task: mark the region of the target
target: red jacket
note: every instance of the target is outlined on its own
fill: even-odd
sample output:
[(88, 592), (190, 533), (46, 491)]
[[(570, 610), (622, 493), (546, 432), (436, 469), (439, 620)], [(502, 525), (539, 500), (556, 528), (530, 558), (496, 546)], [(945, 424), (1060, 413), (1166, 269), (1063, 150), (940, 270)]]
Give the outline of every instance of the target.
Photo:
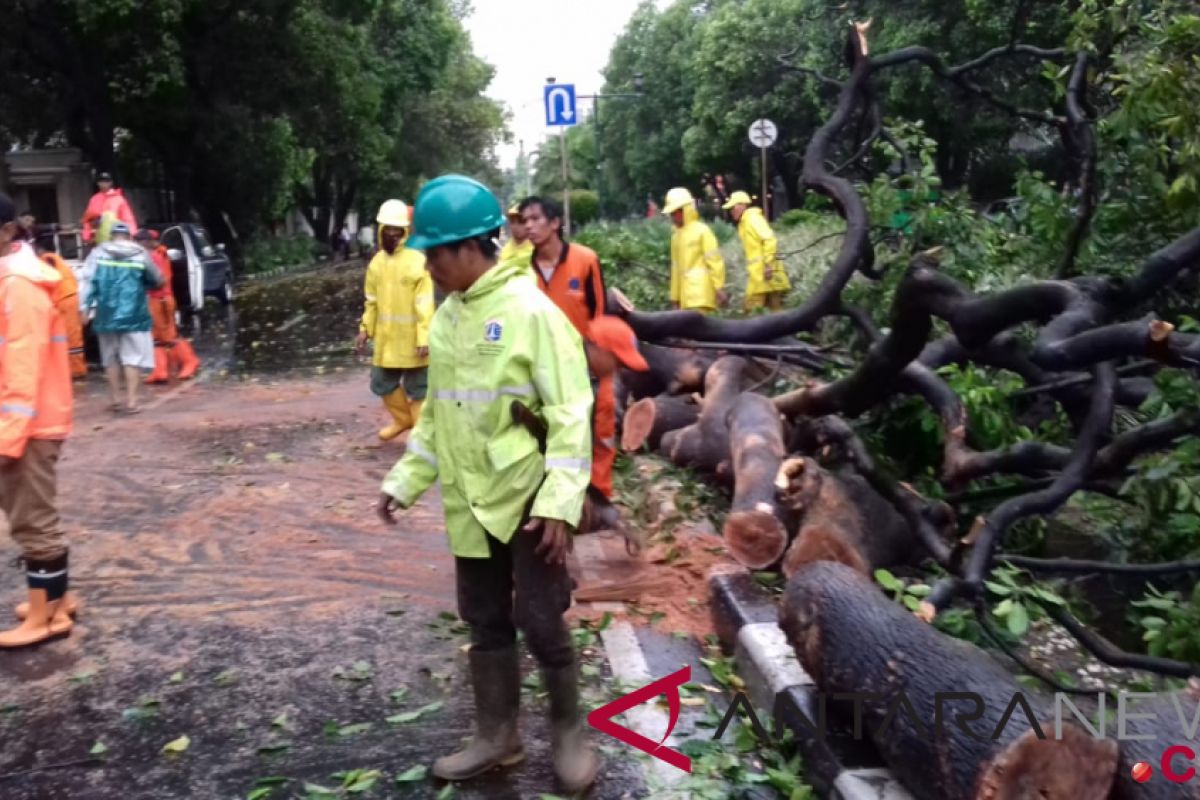
[(18, 244), (0, 260), (0, 457), (21, 458), (30, 439), (63, 440), (71, 431), (73, 400), (69, 359), (69, 345), (65, 323), (55, 307), (54, 296), (61, 279), (56, 270), (42, 262), (28, 245)]
[(129, 225), (131, 235), (136, 234), (138, 229), (135, 217), (132, 210), (121, 189), (115, 188), (104, 192), (98, 192), (93, 195), (89, 202), (82, 221), (83, 229), (83, 237), (86, 242), (91, 242), (94, 237), (95, 226), (106, 212), (113, 212), (119, 220)]

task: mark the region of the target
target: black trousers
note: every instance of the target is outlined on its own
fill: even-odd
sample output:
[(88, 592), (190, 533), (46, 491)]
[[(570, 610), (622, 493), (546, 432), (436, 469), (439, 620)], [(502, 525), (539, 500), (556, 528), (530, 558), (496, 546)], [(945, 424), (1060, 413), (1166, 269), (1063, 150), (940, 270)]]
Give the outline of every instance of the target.
[(474, 648), (483, 651), (503, 649), (515, 643), (517, 628), (522, 631), (530, 651), (544, 668), (560, 668), (570, 666), (575, 658), (574, 646), (563, 616), (571, 602), (572, 581), (565, 565), (550, 565), (535, 550), (542, 537), (541, 531), (527, 534), (519, 529), (507, 545), (487, 535), (491, 555), (488, 559), (456, 558), (456, 575), (459, 616), (471, 626), (471, 640)]

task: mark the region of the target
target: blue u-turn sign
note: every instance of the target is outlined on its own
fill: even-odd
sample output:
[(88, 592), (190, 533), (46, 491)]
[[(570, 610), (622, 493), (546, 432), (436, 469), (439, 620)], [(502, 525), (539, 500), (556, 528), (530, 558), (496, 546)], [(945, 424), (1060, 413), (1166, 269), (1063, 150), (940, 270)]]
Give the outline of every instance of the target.
[(549, 84), (544, 87), (544, 99), (546, 115), (546, 125), (551, 126), (571, 126), (577, 123), (575, 86), (570, 84)]

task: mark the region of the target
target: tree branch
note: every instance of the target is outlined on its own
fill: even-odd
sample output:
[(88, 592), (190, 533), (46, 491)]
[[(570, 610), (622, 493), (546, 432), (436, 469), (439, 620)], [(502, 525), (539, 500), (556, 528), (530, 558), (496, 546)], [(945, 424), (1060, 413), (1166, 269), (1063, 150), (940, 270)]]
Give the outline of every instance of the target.
[(1056, 277), (1063, 280), (1073, 274), (1078, 253), (1089, 231), (1097, 205), (1097, 164), (1098, 154), (1093, 122), (1087, 111), (1086, 91), (1087, 85), (1088, 53), (1082, 52), (1077, 55), (1068, 86), (1066, 97), (1067, 124), (1063, 128), (1063, 140), (1076, 162), (1078, 173), (1077, 181), (1080, 206), (1076, 212), (1076, 220), (1068, 239), (1065, 252), (1056, 272)]
[(1183, 662), (1170, 659), (1132, 654), (1120, 649), (1103, 637), (1091, 631), (1065, 609), (1051, 603), (1038, 602), (1044, 610), (1090, 652), (1102, 662), (1115, 667), (1143, 670), (1178, 678), (1186, 679), (1200, 674), (1200, 665)]
[(1013, 555), (1001, 554), (996, 556), (996, 562), (1007, 562), (1015, 567), (1037, 573), (1064, 574), (1088, 574), (1097, 573), (1133, 576), (1154, 577), (1191, 572), (1200, 572), (1200, 560), (1142, 564), (1117, 563), (1060, 558), (1054, 559), (1044, 559)]

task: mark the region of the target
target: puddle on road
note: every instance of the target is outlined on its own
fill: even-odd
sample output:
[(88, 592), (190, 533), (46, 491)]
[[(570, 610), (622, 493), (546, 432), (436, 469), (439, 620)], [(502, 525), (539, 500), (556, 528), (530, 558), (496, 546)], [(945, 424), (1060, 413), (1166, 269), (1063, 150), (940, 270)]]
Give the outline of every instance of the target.
[(364, 266), (334, 269), (240, 287), (231, 307), (222, 308), (211, 302), (192, 324), (184, 327), (181, 331), (192, 340), (199, 356), (209, 367), (240, 376), (256, 373), (276, 373), (298, 370), (317, 374), (360, 365), (353, 353), (353, 342), (363, 307), (362, 286)]

